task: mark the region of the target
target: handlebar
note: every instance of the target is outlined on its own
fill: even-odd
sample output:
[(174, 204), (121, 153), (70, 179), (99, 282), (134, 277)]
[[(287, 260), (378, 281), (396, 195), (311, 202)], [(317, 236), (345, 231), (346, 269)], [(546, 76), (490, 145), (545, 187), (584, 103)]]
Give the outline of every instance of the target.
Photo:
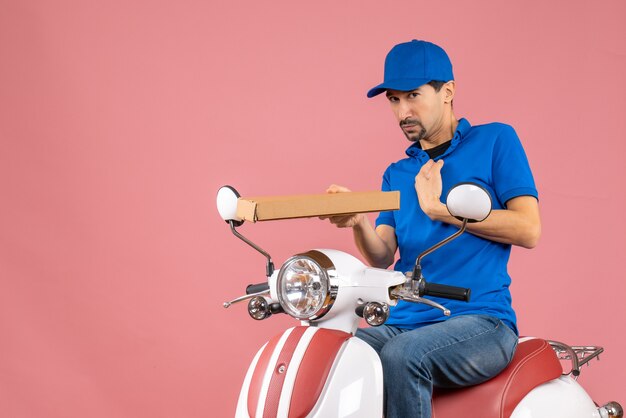
[(246, 294), (248, 295), (261, 292), (268, 291), (270, 287), (268, 283), (264, 282), (265, 283), (251, 284), (246, 287)]
[(423, 288), (420, 291), (420, 296), (430, 296), (439, 297), (456, 300), (462, 301), (469, 302), (470, 298), (471, 289), (453, 286), (432, 283), (428, 283), (424, 282)]

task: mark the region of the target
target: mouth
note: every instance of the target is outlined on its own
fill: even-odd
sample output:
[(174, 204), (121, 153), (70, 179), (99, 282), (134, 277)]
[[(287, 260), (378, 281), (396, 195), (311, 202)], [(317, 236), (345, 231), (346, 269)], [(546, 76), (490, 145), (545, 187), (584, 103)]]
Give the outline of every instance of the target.
[(406, 137), (411, 141), (417, 141), (421, 139), (426, 135), (426, 131), (420, 121), (415, 119), (406, 119), (401, 121), (399, 125)]
[(402, 130), (407, 133), (411, 133), (417, 130), (420, 126), (421, 125), (410, 123), (411, 124), (407, 123), (408, 124), (402, 124), (401, 127)]
[(408, 131), (413, 130), (418, 127), (422, 127), (419, 121), (413, 120), (404, 120), (400, 122), (400, 125), (401, 129)]

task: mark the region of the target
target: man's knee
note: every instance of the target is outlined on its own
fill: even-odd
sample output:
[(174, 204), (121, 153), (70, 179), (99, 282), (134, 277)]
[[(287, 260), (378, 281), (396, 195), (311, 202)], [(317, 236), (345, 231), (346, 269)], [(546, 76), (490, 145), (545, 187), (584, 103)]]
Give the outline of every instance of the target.
[(382, 364), (384, 370), (390, 367), (394, 367), (401, 366), (402, 363), (404, 363), (405, 359), (401, 352), (397, 349), (395, 344), (393, 344), (393, 341), (388, 341), (385, 345), (380, 352), (380, 357)]
[(380, 353), (383, 370), (393, 370), (394, 373), (409, 373), (414, 374), (423, 366), (423, 362), (426, 352), (420, 346), (419, 342), (412, 339), (405, 335), (403, 335), (392, 339), (385, 344)]

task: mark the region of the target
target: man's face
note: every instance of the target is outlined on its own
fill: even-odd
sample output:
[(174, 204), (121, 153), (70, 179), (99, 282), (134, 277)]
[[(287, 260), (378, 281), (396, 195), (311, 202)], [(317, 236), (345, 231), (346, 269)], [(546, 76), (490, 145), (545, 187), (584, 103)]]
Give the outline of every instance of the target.
[(441, 125), (444, 107), (444, 102), (442, 98), (444, 88), (438, 92), (430, 85), (426, 84), (414, 90), (410, 91), (387, 90), (386, 94), (392, 109), (399, 123), (401, 128), (408, 140), (414, 142), (419, 141), (432, 135), (434, 130), (438, 129)]

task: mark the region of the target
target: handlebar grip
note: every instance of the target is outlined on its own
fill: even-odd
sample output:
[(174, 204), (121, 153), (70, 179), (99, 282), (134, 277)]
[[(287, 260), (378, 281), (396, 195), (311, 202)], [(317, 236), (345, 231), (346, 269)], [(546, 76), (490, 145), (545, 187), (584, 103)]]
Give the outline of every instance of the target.
[(246, 294), (249, 295), (255, 293), (257, 293), (269, 290), (269, 285), (267, 282), (263, 282), (265, 283), (251, 284), (246, 287)]
[(423, 295), (425, 295), (450, 299), (468, 302), (470, 298), (471, 289), (453, 286), (439, 284), (433, 283), (425, 283), (423, 291)]

